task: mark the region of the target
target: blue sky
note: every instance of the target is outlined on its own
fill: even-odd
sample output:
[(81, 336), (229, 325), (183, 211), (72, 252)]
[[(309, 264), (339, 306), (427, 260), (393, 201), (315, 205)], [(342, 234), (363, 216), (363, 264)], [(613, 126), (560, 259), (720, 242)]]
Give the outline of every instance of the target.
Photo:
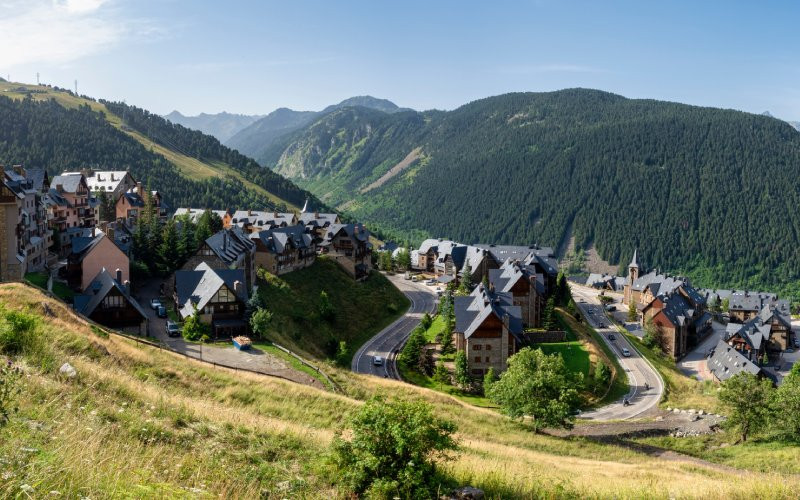
[(0, 74), (15, 81), (34, 82), (39, 71), (42, 81), (71, 88), (76, 78), (81, 93), (132, 103), (162, 114), (177, 109), (186, 114), (213, 112), (266, 113), (280, 106), (316, 110), (350, 96), (368, 94), (418, 109), (451, 109), (472, 100), (511, 91), (545, 91), (571, 87), (598, 88), (631, 97), (653, 98), (761, 113), (766, 110), (783, 119), (800, 120), (800, 2), (755, 2), (713, 1), (694, 2), (506, 1), (293, 1), (63, 0), (0, 0)]

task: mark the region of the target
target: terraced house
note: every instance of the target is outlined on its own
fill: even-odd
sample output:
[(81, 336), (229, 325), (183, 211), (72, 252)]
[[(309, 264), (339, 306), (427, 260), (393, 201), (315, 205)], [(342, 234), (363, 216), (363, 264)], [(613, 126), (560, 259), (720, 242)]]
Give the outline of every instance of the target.
[(180, 270), (175, 273), (173, 286), (176, 311), (183, 320), (197, 312), (199, 319), (210, 326), (214, 338), (224, 338), (248, 333), (248, 325), (243, 316), (248, 297), (248, 293), (244, 281), (246, 272), (242, 269), (212, 269), (206, 262), (201, 262), (193, 270)]
[(301, 224), (287, 227), (278, 227), (251, 234), (250, 238), (256, 244), (255, 263), (257, 268), (262, 268), (273, 274), (279, 275), (310, 266), (316, 260), (316, 245), (311, 234), (306, 232), (306, 227)]
[(256, 274), (255, 257), (256, 245), (239, 227), (235, 226), (228, 229), (224, 229), (206, 239), (200, 246), (196, 254), (188, 260), (182, 270), (193, 270), (201, 263), (206, 263), (211, 269), (241, 269), (244, 273), (244, 281), (248, 290), (252, 289), (256, 280)]
[(125, 221), (130, 227), (134, 226), (142, 215), (147, 204), (149, 197), (152, 201), (152, 205), (157, 215), (161, 221), (166, 221), (168, 208), (163, 201), (161, 194), (156, 190), (152, 190), (148, 193), (139, 182), (136, 186), (124, 192), (117, 200), (115, 206), (115, 211), (116, 219)]
[(741, 324), (735, 323), (728, 323), (724, 341), (748, 359), (755, 362), (760, 361), (766, 355), (783, 351), (794, 344), (794, 334), (791, 328), (791, 317), (788, 310), (783, 310), (773, 305), (765, 305), (758, 315)]
[(545, 279), (542, 273), (537, 272), (536, 267), (517, 260), (508, 259), (499, 269), (492, 269), (488, 271), (488, 278), (490, 289), (496, 292), (511, 294), (512, 303), (520, 308), (523, 325), (532, 328), (538, 328), (542, 326), (542, 319), (541, 315), (546, 301), (545, 284)]
[(520, 306), (514, 305), (511, 293), (493, 291), (479, 284), (468, 297), (458, 296), (454, 297), (455, 328), (453, 333), (456, 349), (466, 353), (470, 372), (473, 376), (481, 377), (492, 367), (497, 374), (506, 370), (508, 358), (513, 355), (522, 344), (523, 327)]
[(356, 280), (363, 280), (368, 277), (372, 269), (372, 244), (370, 240), (370, 232), (360, 223), (352, 224), (334, 224), (329, 227), (324, 240), (320, 245), (321, 253), (325, 254), (331, 258)]
[(21, 280), (26, 272), (41, 271), (47, 265), (49, 248), (52, 243), (52, 231), (49, 227), (47, 210), (43, 194), (47, 188), (47, 173), (40, 169), (25, 170), (22, 166), (15, 166), (11, 169), (2, 169), (2, 186), (0, 186), (0, 237), (2, 241), (0, 248), (0, 280)]

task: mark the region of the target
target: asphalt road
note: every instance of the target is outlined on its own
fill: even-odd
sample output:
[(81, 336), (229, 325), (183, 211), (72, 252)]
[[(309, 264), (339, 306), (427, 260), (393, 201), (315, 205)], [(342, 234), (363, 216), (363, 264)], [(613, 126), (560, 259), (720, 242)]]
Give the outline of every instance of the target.
[[(571, 284), (572, 293), (576, 303), (591, 327), (596, 330), (617, 357), (628, 378), (630, 389), (626, 397), (631, 405), (626, 407), (621, 399), (598, 409), (582, 413), (580, 418), (597, 421), (630, 419), (641, 415), (657, 405), (663, 395), (663, 385), (660, 377), (646, 360), (642, 358), (624, 336), (612, 327), (604, 309), (598, 298), (599, 292), (594, 289), (577, 285)], [(622, 351), (626, 347), (630, 353), (630, 357), (623, 356)], [(608, 338), (609, 333), (614, 335), (615, 341)]]
[[(434, 288), (404, 279), (403, 275), (386, 276), (394, 285), (410, 299), (411, 305), (408, 312), (366, 342), (354, 355), (351, 368), (356, 373), (368, 374), (400, 380), (395, 361), (395, 352), (400, 350), (413, 329), (418, 325), (425, 312), (435, 313), (437, 298)], [(384, 359), (383, 365), (377, 366), (372, 362), (377, 355)]]

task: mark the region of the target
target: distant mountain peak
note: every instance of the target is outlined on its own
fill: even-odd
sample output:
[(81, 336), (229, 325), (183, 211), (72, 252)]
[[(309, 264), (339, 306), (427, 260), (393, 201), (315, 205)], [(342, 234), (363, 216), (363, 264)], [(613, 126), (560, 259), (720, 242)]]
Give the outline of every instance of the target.
[(774, 118), (774, 114), (773, 116), (768, 110), (762, 113), (763, 116), (765, 116)]
[(378, 110), (387, 113), (396, 113), (396, 112), (409, 110), (409, 108), (401, 108), (391, 101), (387, 99), (382, 99), (367, 95), (363, 95), (361, 96), (356, 96), (345, 99), (337, 104), (326, 107), (322, 112), (323, 114), (338, 109), (346, 107), (363, 107)]

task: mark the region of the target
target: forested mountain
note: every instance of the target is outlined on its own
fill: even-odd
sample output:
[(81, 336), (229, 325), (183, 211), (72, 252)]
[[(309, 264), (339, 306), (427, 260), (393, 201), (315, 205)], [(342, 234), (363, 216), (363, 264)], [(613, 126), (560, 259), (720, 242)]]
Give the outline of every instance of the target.
[(318, 118), (338, 109), (350, 107), (361, 107), (391, 113), (406, 110), (406, 108), (400, 108), (390, 101), (369, 96), (356, 96), (327, 107), (320, 112), (306, 111), (296, 111), (286, 108), (279, 108), (241, 131), (224, 143), (229, 146), (261, 162), (276, 142), (297, 130), (302, 128)]
[(213, 136), (223, 143), (240, 131), (247, 127), (256, 121), (264, 117), (264, 115), (249, 115), (235, 114), (224, 112), (213, 114), (202, 113), (196, 116), (185, 116), (176, 110), (163, 117), (171, 122)]
[(262, 159), (265, 163), (318, 195), (324, 201), (378, 227), (388, 236), (417, 241), (428, 235), (447, 237), (466, 242), (537, 243), (563, 247), (572, 236), (579, 247), (594, 247), (604, 259), (624, 266), (637, 246), (644, 264), (690, 274), (698, 284), (790, 289), (800, 276), (800, 211), (800, 135), (784, 122), (766, 116), (650, 100), (636, 100), (594, 90), (573, 89), (548, 93), (514, 93), (476, 101), (449, 112), (405, 112), (390, 114), (358, 108), (340, 109), (279, 140)]
[(44, 167), (51, 174), (88, 167), (106, 170), (129, 169), (135, 178), (162, 192), (170, 207), (193, 206), (222, 209), (226, 208), (283, 209), (302, 204), (309, 194), (275, 173), (260, 167), (252, 160), (222, 145), (215, 138), (170, 123), (160, 117), (136, 108), (117, 103), (100, 103), (76, 96), (66, 91), (44, 87), (13, 85), (13, 91), (0, 93), (0, 165), (22, 164), (29, 167)]

